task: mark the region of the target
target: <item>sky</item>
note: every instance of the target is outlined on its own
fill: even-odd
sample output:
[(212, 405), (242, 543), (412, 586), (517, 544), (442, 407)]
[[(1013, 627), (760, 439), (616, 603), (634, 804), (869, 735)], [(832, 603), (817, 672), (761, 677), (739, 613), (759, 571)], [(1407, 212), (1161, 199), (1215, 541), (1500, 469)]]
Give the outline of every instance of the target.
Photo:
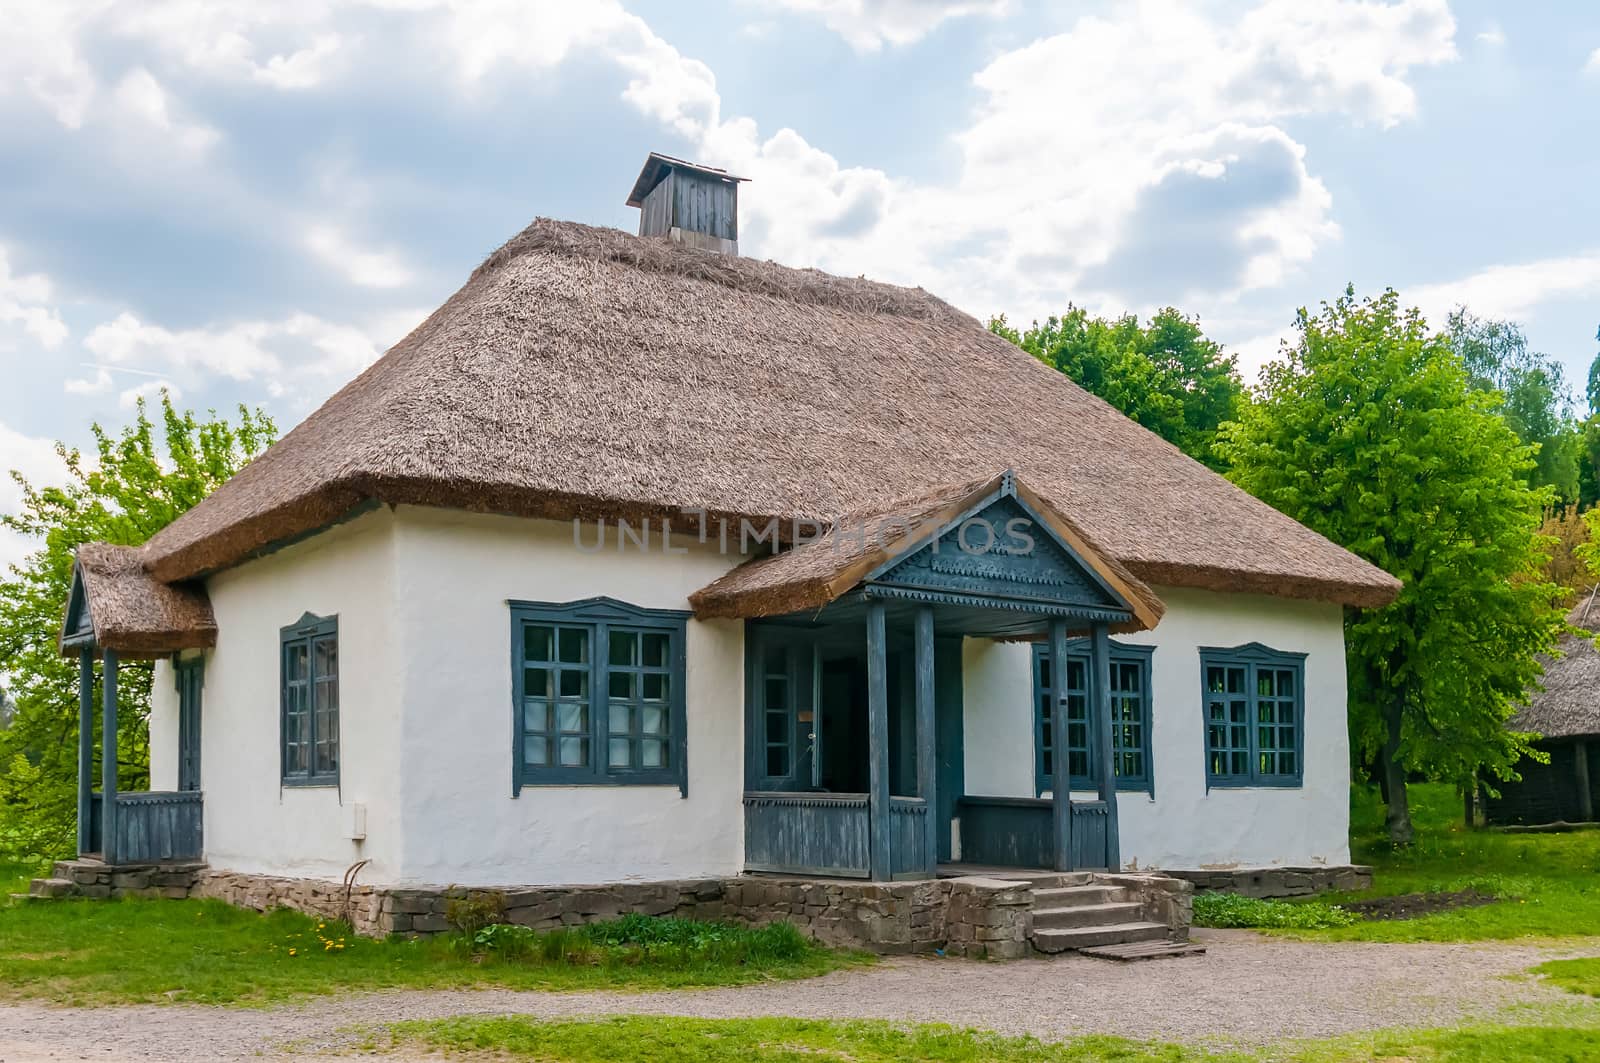
[[(1250, 379), (1290, 332), (1297, 307), (1392, 286), (1439, 325), (1452, 305), (1521, 323), (1534, 347), (1560, 359), (1579, 389), (1600, 344), (1600, 3), (1570, 0), (1515, 5), (1491, 0), (707, 0), (295, 0), (0, 0), (0, 463), (44, 484), (61, 477), (53, 443), (87, 444), (90, 424), (123, 425), (138, 398), (165, 389), (197, 411), (261, 405), (285, 431), (443, 302), (487, 254), (539, 215), (635, 230), (638, 213), (623, 204), (647, 152), (658, 150), (740, 173), (741, 253), (929, 289), (983, 320), (1000, 313), (1021, 324), (1077, 304), (1105, 314), (1180, 307), (1237, 356)], [(0, 563), (19, 559), (25, 543), (0, 532)], [(15, 509), (20, 491), (3, 481), (0, 512)]]

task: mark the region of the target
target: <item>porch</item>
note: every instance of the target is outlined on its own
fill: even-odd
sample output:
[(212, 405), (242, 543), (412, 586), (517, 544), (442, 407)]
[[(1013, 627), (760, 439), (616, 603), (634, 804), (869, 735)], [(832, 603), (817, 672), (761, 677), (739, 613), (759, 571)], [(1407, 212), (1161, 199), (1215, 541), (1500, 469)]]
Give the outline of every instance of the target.
[[(1052, 669), (1065, 673), (1070, 638), (1087, 635), (1094, 740), (1102, 763), (1112, 763), (1109, 633), (1153, 626), (1161, 611), (1153, 595), (1085, 542), (1009, 474), (880, 515), (849, 544), (838, 527), (817, 540), (744, 567), (703, 591), (696, 609), (703, 615), (743, 615), (746, 621), (745, 871), (891, 881), (935, 878), (942, 863), (1064, 872), (1120, 870), (1115, 781), (1105, 772), (1092, 799), (1073, 801), (1066, 756), (1053, 758), (1047, 797), (1025, 798), (966, 792), (963, 728), (983, 723), (963, 716), (962, 640), (1045, 642)], [(1065, 693), (1047, 710), (1049, 748), (1068, 749)], [(1015, 766), (1032, 784), (1032, 760)]]
[[(163, 587), (138, 599), (152, 603), (150, 616), (121, 613), (127, 582), (150, 583), (132, 550), (95, 544), (79, 549), (60, 645), (63, 654), (78, 657), (79, 716), (78, 723), (77, 846), (78, 857), (118, 868), (199, 860), (203, 851), (203, 804), (199, 776), (200, 704), (202, 677), (199, 660), (179, 661), (180, 651), (212, 644), (215, 624), (188, 591)], [(119, 776), (119, 670), (123, 660), (168, 656), (174, 658), (180, 705), (179, 790), (121, 792)], [(174, 631), (173, 616), (195, 611), (199, 637)]]

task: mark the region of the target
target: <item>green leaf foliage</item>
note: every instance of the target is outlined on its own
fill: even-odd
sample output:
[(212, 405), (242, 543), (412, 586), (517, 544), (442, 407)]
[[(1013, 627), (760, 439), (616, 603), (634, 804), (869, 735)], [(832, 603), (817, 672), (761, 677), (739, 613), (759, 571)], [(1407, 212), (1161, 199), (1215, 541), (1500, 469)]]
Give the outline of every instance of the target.
[(1197, 459), (1219, 470), (1223, 463), (1213, 445), (1219, 425), (1237, 418), (1246, 398), (1234, 358), (1202, 334), (1199, 322), (1170, 307), (1159, 311), (1143, 327), (1132, 314), (1113, 319), (1090, 316), (1086, 310), (1070, 305), (1066, 313), (1020, 332), (1009, 325), (1003, 315), (990, 321), (990, 329), (1072, 378), (1076, 383)]
[[(1352, 742), (1362, 759), (1392, 761), (1402, 772), (1390, 805), (1404, 807), (1404, 771), (1464, 783), (1484, 769), (1507, 778), (1528, 740), (1503, 727), (1515, 704), (1540, 676), (1535, 654), (1550, 648), (1564, 626), (1555, 587), (1539, 575), (1548, 543), (1536, 533), (1551, 491), (1527, 483), (1536, 456), (1500, 415), (1500, 395), (1477, 387), (1446, 337), (1431, 334), (1418, 312), (1402, 309), (1395, 291), (1360, 301), (1349, 288), (1335, 303), (1297, 318), (1298, 341), (1265, 370), (1257, 400), (1225, 434), (1219, 448), (1232, 460), (1231, 479), (1261, 499), (1389, 572), (1405, 583), (1397, 601), (1385, 608), (1348, 611), (1346, 621)], [(1409, 841), (1408, 823), (1396, 832), (1396, 841)]]
[[(70, 587), (74, 550), (88, 541), (138, 546), (207, 495), (271, 442), (276, 430), (268, 415), (240, 407), (237, 425), (211, 414), (205, 420), (175, 409), (163, 393), (159, 423), (152, 422), (142, 401), (132, 423), (115, 435), (95, 424), (93, 461), (59, 443), (65, 486), (35, 487), (13, 472), (24, 493), (20, 512), (0, 515), (0, 524), (35, 540), (38, 549), (0, 580), (0, 666), (15, 706), (9, 726), (0, 730), (0, 860), (43, 860), (70, 854), (75, 845), (78, 714), (77, 664), (59, 654), (57, 643)], [(151, 667), (131, 660), (119, 672), (118, 789), (133, 790), (148, 787), (148, 716)]]
[(1462, 307), (1450, 313), (1445, 334), (1453, 351), (1461, 358), (1473, 389), (1498, 393), (1498, 410), (1521, 441), (1535, 449), (1535, 463), (1522, 476), (1530, 485), (1552, 487), (1559, 503), (1570, 504), (1579, 498), (1579, 463), (1583, 448), (1582, 431), (1573, 414), (1574, 400), (1560, 362), (1551, 356), (1530, 350), (1525, 334), (1515, 322), (1479, 319)]

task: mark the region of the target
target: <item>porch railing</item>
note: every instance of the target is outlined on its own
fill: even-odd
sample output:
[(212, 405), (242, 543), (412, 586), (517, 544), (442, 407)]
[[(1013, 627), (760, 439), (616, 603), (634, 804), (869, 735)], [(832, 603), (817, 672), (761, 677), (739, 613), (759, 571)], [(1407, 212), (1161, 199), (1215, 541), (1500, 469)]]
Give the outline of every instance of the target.
[(106, 851), (104, 833), (103, 794), (92, 793), (90, 825), (91, 850), (119, 864), (200, 859), (203, 853), (203, 806), (201, 793), (197, 791), (172, 792), (129, 792), (116, 794), (110, 851)]
[[(753, 792), (745, 793), (746, 868), (753, 871), (863, 878), (870, 874), (870, 824), (869, 797), (864, 794)], [(890, 809), (891, 866), (895, 875), (922, 877), (926, 872), (926, 832), (931, 828), (926, 803), (919, 798), (892, 797)]]
[[(999, 867), (1054, 868), (1053, 815), (1052, 801), (1046, 799), (964, 796), (956, 803), (960, 822), (960, 856), (961, 862)], [(1104, 801), (1073, 801), (1072, 806), (1072, 867), (1079, 869), (1104, 869), (1107, 865), (1107, 836), (1109, 818)]]

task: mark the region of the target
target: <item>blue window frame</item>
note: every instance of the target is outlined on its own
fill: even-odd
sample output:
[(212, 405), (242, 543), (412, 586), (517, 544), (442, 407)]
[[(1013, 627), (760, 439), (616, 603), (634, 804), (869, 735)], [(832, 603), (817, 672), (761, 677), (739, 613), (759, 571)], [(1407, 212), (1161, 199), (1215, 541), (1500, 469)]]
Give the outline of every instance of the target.
[(686, 793), (685, 631), (688, 612), (640, 608), (604, 597), (565, 604), (510, 602), (513, 673), (513, 794), (526, 785), (623, 784), (677, 785)]
[(307, 612), (296, 623), (280, 629), (280, 708), (281, 776), (283, 785), (312, 786), (337, 786), (339, 779), (339, 662), (337, 617), (317, 617)]
[(1208, 787), (1281, 786), (1302, 786), (1304, 758), (1304, 654), (1276, 651), (1257, 642), (1230, 649), (1201, 649), (1202, 697), (1206, 730), (1206, 770)]
[[(1112, 641), (1110, 659), (1113, 760), (1118, 790), (1153, 792), (1151, 741), (1151, 663), (1154, 647)], [(1070, 785), (1077, 790), (1097, 790), (1099, 778), (1098, 748), (1090, 705), (1090, 656), (1088, 640), (1076, 639), (1068, 642), (1063, 694), (1067, 703), (1067, 754)], [(1042, 793), (1053, 788), (1054, 756), (1051, 714), (1056, 695), (1048, 646), (1035, 643), (1033, 651), (1036, 792)]]

